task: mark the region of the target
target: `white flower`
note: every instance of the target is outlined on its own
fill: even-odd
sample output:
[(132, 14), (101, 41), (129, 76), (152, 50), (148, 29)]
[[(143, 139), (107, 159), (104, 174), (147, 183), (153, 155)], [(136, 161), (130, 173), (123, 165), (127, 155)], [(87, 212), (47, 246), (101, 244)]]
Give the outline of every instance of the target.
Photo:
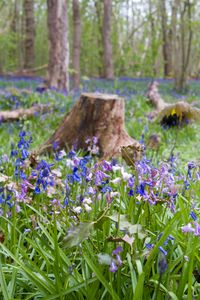
[(116, 184), (120, 183), (121, 179), (122, 178), (118, 177), (110, 181), (114, 184)]
[(132, 174), (125, 172), (124, 169), (121, 169), (121, 172), (123, 180), (127, 181), (129, 179), (132, 177)]
[(66, 166), (70, 168), (73, 167), (74, 167), (74, 162), (70, 159), (66, 159)]
[(59, 169), (55, 169), (51, 171), (53, 172), (52, 173), (56, 175), (58, 177), (62, 177), (62, 174), (60, 170)]
[(84, 207), (86, 211), (86, 212), (90, 212), (92, 208), (86, 203), (84, 203)]
[(80, 206), (78, 206), (73, 209), (75, 213), (80, 214), (82, 211), (82, 207)]
[(59, 150), (59, 157), (62, 158), (66, 156), (66, 154), (65, 150), (61, 150), (60, 152)]
[(119, 192), (112, 192), (111, 190), (110, 194), (111, 198), (116, 197), (114, 196), (119, 196)]
[(117, 166), (112, 166), (113, 173), (114, 172), (115, 172), (122, 169), (120, 166), (116, 165)]
[(85, 204), (91, 204), (92, 202), (91, 198), (84, 198), (82, 202)]

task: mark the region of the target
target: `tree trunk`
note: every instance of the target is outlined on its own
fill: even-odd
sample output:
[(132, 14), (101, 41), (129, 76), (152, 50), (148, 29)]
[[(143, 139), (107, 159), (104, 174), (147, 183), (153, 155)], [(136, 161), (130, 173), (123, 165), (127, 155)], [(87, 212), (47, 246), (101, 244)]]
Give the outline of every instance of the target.
[(63, 148), (67, 148), (69, 149), (74, 147), (78, 149), (82, 149), (87, 150), (88, 145), (86, 139), (96, 137), (98, 142), (98, 146), (100, 151), (100, 156), (108, 158), (120, 154), (122, 147), (133, 145), (136, 153), (136, 157), (138, 157), (138, 152), (141, 151), (141, 145), (129, 136), (124, 127), (124, 99), (120, 98), (116, 95), (112, 95), (93, 93), (83, 93), (78, 101), (70, 112), (65, 117), (55, 132), (44, 144), (39, 152), (40, 153), (48, 153), (52, 151), (55, 144), (58, 150)]
[(34, 49), (35, 33), (35, 29), (34, 10), (34, 0), (24, 0), (24, 5), (25, 25), (25, 32), (24, 51), (24, 68), (26, 69), (33, 68), (34, 64)]
[[(103, 9), (102, 2), (98, 0), (95, 0), (94, 4), (95, 6), (96, 17), (97, 27), (97, 40), (98, 56), (100, 60), (102, 60), (103, 54), (103, 36), (102, 34), (103, 30), (102, 25), (102, 21)], [(98, 73), (99, 77), (103, 77), (104, 75), (103, 69), (103, 65), (102, 64), (98, 64)]]
[(69, 76), (68, 72), (69, 58), (68, 32), (67, 11), (67, 0), (47, 0), (48, 14), (48, 26), (49, 48), (49, 53), (48, 76), (48, 87), (53, 87), (57, 89), (68, 91), (69, 89)]
[(107, 79), (113, 79), (114, 77), (113, 64), (112, 59), (112, 52), (111, 33), (111, 26), (112, 6), (112, 0), (104, 0), (104, 10), (103, 29), (103, 36), (104, 56), (104, 77)]
[(179, 17), (180, 21), (179, 28), (179, 34), (177, 34), (176, 41), (176, 47), (175, 78), (175, 87), (177, 91), (181, 92), (187, 89), (187, 81), (188, 77), (190, 57), (191, 53), (191, 49), (193, 34), (192, 22), (193, 18), (192, 13), (192, 8), (193, 4), (189, 1), (188, 1), (181, 3), (180, 0), (176, 0), (175, 3), (175, 8), (174, 6), (175, 13), (178, 13), (178, 8), (179, 10)]
[(172, 75), (172, 64), (171, 59), (172, 55), (171, 50), (171, 44), (170, 46), (171, 41), (170, 36), (170, 32), (167, 27), (167, 13), (165, 0), (161, 0), (161, 11), (162, 29), (162, 47), (164, 63), (164, 76), (166, 77), (170, 77), (168, 76)]
[(73, 0), (73, 30), (74, 28), (73, 37), (73, 69), (74, 73), (73, 78), (73, 84), (74, 88), (78, 88), (80, 84), (80, 56), (81, 38), (81, 22), (80, 17), (79, 0)]

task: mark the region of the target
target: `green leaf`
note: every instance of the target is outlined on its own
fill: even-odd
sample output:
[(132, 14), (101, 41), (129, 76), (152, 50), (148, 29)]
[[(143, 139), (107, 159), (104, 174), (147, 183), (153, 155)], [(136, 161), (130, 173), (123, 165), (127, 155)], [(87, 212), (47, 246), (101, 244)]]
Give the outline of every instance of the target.
[(98, 259), (98, 260), (100, 264), (110, 265), (112, 260), (111, 256), (105, 253), (100, 253), (97, 255)]
[(1, 289), (4, 299), (5, 300), (10, 300), (10, 299), (7, 286), (6, 283), (2, 267), (1, 259), (0, 261), (0, 285)]
[(143, 299), (144, 283), (145, 274), (143, 271), (139, 276), (135, 291), (135, 293), (133, 299), (134, 300), (141, 300)]
[(89, 237), (90, 233), (94, 226), (94, 222), (90, 222), (92, 223), (81, 223), (77, 226), (74, 226), (70, 228), (66, 237), (64, 240), (64, 247), (67, 248), (71, 248), (71, 247), (79, 245), (81, 242)]
[(143, 239), (146, 236), (144, 232), (143, 231), (141, 224), (131, 224), (127, 219), (126, 215), (120, 215), (120, 219), (118, 214), (114, 214), (114, 215), (108, 217), (111, 219), (111, 220), (117, 223), (118, 223), (119, 229), (122, 231), (128, 231), (130, 235), (137, 234), (138, 234), (139, 239)]

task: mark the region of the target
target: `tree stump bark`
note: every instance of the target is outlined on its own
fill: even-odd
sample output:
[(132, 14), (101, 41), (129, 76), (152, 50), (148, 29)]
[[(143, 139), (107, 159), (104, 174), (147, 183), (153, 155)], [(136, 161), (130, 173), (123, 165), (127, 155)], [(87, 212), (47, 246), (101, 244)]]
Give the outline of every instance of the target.
[[(67, 148), (68, 150), (74, 147), (77, 149), (82, 149), (87, 150), (88, 145), (86, 140), (95, 136), (97, 139), (101, 157), (108, 158), (121, 154), (121, 147), (131, 146), (137, 151), (141, 151), (141, 147), (140, 143), (131, 138), (126, 131), (124, 125), (124, 99), (117, 96), (118, 95), (113, 95), (94, 93), (83, 93), (79, 100), (68, 114), (66, 115), (56, 131), (44, 144), (39, 152), (40, 154), (49, 153), (54, 150), (52, 144), (56, 143), (57, 149)], [(139, 157), (136, 152), (136, 157)]]

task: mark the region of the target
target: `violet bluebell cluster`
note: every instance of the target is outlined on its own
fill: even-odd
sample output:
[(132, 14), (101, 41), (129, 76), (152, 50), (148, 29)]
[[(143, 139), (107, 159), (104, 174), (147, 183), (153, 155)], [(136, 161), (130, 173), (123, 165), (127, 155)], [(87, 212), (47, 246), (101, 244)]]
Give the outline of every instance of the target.
[(118, 269), (118, 267), (122, 265), (122, 261), (120, 255), (121, 251), (122, 253), (123, 248), (120, 246), (117, 247), (117, 248), (112, 251), (112, 256), (110, 266), (109, 268), (110, 272), (115, 273)]
[(37, 165), (36, 169), (32, 172), (32, 178), (36, 179), (36, 183), (34, 192), (36, 193), (34, 194), (39, 194), (43, 191), (47, 191), (47, 187), (49, 186), (53, 186), (54, 184), (54, 176), (51, 172), (51, 167), (54, 165), (48, 163), (44, 160), (40, 160), (42, 161)]
[(26, 179), (26, 175), (23, 170), (24, 162), (29, 156), (28, 148), (29, 150), (30, 146), (31, 142), (32, 144), (32, 137), (29, 135), (23, 130), (19, 132), (19, 140), (17, 145), (17, 149), (14, 148), (14, 146), (12, 146), (11, 153), (10, 152), (11, 157), (15, 157), (15, 168), (14, 175), (19, 178)]

